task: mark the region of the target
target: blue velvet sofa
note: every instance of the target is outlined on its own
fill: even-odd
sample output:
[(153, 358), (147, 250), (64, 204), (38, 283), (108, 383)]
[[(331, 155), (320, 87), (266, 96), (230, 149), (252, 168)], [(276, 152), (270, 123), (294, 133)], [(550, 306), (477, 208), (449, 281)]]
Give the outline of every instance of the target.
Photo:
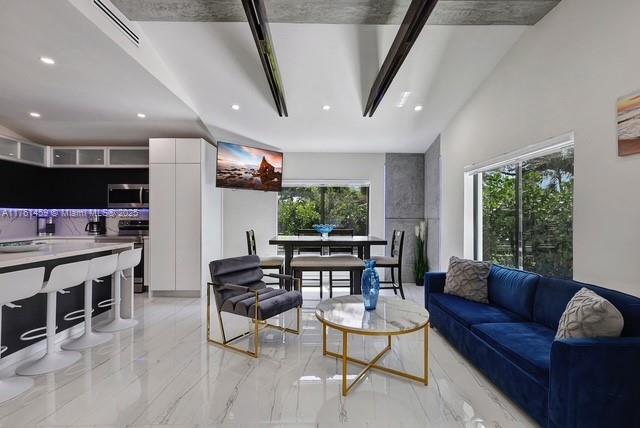
[[(543, 427), (621, 427), (640, 426), (640, 298), (589, 284), (540, 276), (535, 274), (494, 265), (488, 279), (489, 304), (481, 304), (443, 293), (446, 273), (426, 273), (425, 278), (425, 305), (430, 313), (431, 325), (495, 384)], [(581, 287), (587, 287), (614, 304), (624, 316), (624, 329), (620, 338), (607, 338), (554, 340), (560, 318), (569, 300)]]

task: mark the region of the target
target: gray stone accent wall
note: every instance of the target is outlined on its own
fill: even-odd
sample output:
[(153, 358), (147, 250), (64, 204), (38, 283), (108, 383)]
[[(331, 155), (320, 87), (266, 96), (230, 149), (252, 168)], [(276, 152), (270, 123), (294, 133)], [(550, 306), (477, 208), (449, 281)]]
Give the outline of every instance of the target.
[(386, 238), (389, 243), (385, 252), (389, 256), (392, 233), (394, 229), (405, 231), (402, 277), (403, 282), (410, 283), (414, 282), (413, 264), (415, 257), (415, 240), (414, 227), (424, 220), (425, 208), (425, 154), (387, 153), (385, 165), (385, 228)]
[(424, 214), (427, 224), (428, 235), (427, 240), (427, 256), (429, 260), (429, 266), (431, 271), (439, 271), (440, 229), (441, 194), (441, 171), (440, 148), (440, 137), (438, 137), (430, 146), (424, 155), (425, 172), (424, 179), (425, 199)]

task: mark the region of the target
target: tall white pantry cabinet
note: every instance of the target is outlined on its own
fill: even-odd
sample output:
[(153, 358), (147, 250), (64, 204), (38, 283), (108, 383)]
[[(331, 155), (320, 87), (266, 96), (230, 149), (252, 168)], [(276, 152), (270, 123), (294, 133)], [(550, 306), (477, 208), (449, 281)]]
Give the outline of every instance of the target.
[(156, 138), (149, 140), (150, 225), (149, 284), (152, 296), (200, 296), (204, 293), (209, 274), (208, 263), (222, 256), (222, 200), (221, 191), (215, 187), (216, 163), (216, 147), (202, 139)]

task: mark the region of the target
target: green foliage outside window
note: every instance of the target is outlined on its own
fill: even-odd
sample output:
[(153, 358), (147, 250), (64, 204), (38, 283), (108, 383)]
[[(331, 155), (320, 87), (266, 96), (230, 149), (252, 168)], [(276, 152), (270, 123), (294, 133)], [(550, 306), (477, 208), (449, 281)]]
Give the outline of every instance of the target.
[(315, 224), (322, 223), (335, 224), (340, 228), (354, 229), (354, 235), (368, 235), (368, 187), (317, 187), (289, 187), (283, 188), (279, 196), (278, 225), (278, 233), (286, 235), (296, 235), (300, 229), (310, 229)]
[[(573, 195), (574, 186), (573, 149), (566, 149), (560, 152), (525, 161), (521, 163), (482, 173), (482, 200), (483, 232), (482, 236), (483, 258), (499, 264), (516, 267), (546, 275), (571, 279), (573, 272)], [(518, 173), (522, 173), (521, 184), (518, 178)], [(520, 218), (520, 198), (522, 215)]]

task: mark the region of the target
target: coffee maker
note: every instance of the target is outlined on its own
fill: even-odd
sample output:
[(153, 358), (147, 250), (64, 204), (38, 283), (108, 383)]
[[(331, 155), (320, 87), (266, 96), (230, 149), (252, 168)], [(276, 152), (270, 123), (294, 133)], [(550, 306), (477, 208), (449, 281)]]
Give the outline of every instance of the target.
[(47, 236), (51, 236), (55, 235), (55, 222), (53, 217), (45, 217), (37, 216), (37, 235), (42, 237)]
[(93, 215), (88, 217), (89, 220), (85, 228), (85, 232), (86, 232), (90, 235), (101, 235), (106, 234), (106, 217), (104, 216)]

